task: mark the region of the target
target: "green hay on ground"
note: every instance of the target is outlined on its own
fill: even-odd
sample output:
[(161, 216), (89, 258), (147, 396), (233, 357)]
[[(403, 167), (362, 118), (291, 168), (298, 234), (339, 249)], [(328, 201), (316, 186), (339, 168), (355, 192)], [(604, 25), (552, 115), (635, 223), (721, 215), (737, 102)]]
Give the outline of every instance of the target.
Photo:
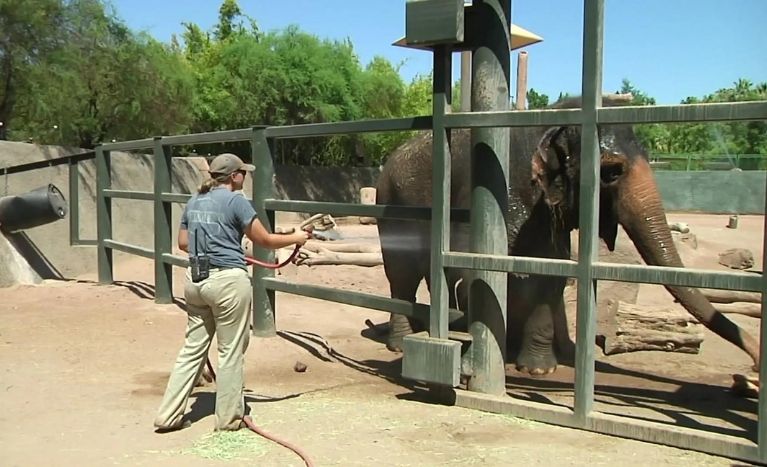
[(230, 460), (257, 457), (266, 453), (269, 448), (269, 442), (247, 430), (240, 430), (238, 431), (230, 431), (214, 432), (206, 435), (194, 443), (192, 447), (181, 451), (182, 454), (198, 456), (205, 459), (220, 460)]

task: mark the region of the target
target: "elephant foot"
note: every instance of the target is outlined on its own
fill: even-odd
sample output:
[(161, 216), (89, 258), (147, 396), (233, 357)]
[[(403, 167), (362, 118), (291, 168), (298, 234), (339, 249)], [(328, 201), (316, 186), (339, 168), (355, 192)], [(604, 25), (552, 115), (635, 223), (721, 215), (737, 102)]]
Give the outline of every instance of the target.
[(386, 347), (390, 351), (398, 353), (402, 353), (404, 336), (414, 333), (413, 327), (407, 317), (396, 314), (391, 314), (389, 324), (389, 335)]
[(386, 345), (387, 350), (396, 353), (403, 353), (402, 347), (403, 339), (404, 338), (400, 337), (398, 338), (389, 338)]
[(516, 360), (516, 369), (521, 372), (530, 374), (532, 376), (544, 376), (553, 373), (557, 367), (557, 359), (552, 350), (545, 352), (535, 352), (528, 350), (521, 351)]

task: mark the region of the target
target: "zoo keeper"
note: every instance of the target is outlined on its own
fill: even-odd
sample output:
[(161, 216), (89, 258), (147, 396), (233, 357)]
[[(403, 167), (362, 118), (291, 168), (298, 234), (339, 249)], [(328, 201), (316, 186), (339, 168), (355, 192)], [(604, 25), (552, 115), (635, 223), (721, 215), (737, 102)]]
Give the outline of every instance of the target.
[(182, 419), (187, 402), (195, 383), (203, 370), (212, 338), (216, 333), (218, 345), (218, 370), (215, 408), (216, 430), (236, 430), (241, 428), (245, 409), (243, 390), (244, 353), (248, 347), (251, 317), (251, 284), (246, 267), (245, 254), (241, 244), (243, 234), (256, 244), (266, 248), (277, 249), (294, 244), (303, 245), (311, 235), (301, 229), (291, 234), (275, 234), (267, 232), (251, 204), (241, 193), (246, 174), (256, 169), (253, 165), (245, 163), (234, 154), (224, 153), (214, 158), (209, 167), (210, 178), (201, 185), (198, 193), (187, 203), (181, 219), (178, 241), (179, 249), (189, 253), (190, 267), (187, 271), (184, 293), (188, 318), (184, 345), (179, 353), (154, 424), (158, 432), (177, 430), (190, 424)]

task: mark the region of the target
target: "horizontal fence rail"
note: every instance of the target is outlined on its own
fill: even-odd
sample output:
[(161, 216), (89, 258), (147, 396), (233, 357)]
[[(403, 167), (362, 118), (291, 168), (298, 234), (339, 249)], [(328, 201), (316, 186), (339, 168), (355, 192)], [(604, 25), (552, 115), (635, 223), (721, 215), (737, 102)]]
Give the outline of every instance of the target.
[[(634, 106), (602, 107), (597, 109), (597, 124), (638, 124), (661, 123), (747, 121), (767, 119), (767, 102), (757, 101), (755, 102), (721, 103), (691, 104), (664, 106)], [(542, 110), (478, 112), (458, 112), (445, 115), (445, 126), (450, 128), (513, 127), (581, 125), (584, 121), (582, 109), (540, 109)]]
[[(314, 285), (300, 284), (272, 278), (264, 278), (263, 280), (267, 289), (312, 298), (393, 313), (424, 321), (428, 321), (430, 310), (429, 305), (390, 298), (372, 294)], [(452, 321), (464, 316), (460, 310), (449, 309), (449, 319)]]
[(142, 247), (109, 239), (104, 239), (104, 245), (108, 248), (130, 254), (140, 256), (145, 258), (154, 259), (154, 250), (149, 248)]
[[(699, 270), (687, 268), (594, 262), (594, 279), (602, 280), (667, 285), (760, 292), (763, 280), (761, 274)], [(457, 252), (445, 252), (445, 267), (464, 269), (485, 270), (502, 272), (572, 277), (578, 277), (577, 261), (558, 259), (512, 256), (504, 256)]]
[(134, 151), (144, 149), (152, 149), (154, 146), (155, 138), (148, 138), (144, 139), (109, 143), (105, 143), (99, 146), (100, 149), (104, 151)]
[(213, 132), (184, 135), (168, 136), (161, 137), (161, 141), (163, 145), (182, 145), (205, 144), (248, 141), (252, 134), (252, 128)]
[(0, 168), (0, 175), (10, 175), (35, 170), (67, 164), (75, 164), (82, 161), (93, 160), (95, 157), (95, 151), (89, 151), (81, 153), (50, 159), (17, 165), (9, 167)]
[[(339, 216), (358, 216), (397, 219), (426, 220), (431, 219), (431, 207), (415, 207), (391, 205), (368, 205), (341, 203), (306, 201), (278, 200), (271, 199), (263, 202), (268, 210), (287, 212), (312, 213), (324, 213)], [(450, 218), (455, 222), (469, 222), (469, 211), (465, 209), (452, 209)]]
[(431, 116), (420, 116), (414, 117), (387, 119), (377, 119), (357, 121), (297, 125), (278, 127), (267, 127), (264, 134), (268, 138), (276, 138), (280, 139), (314, 137), (341, 135), (356, 133), (400, 131), (417, 130), (431, 130)]
[(154, 192), (135, 191), (107, 189), (108, 190), (103, 190), (103, 195), (110, 198), (117, 199), (144, 200), (154, 201), (155, 197)]

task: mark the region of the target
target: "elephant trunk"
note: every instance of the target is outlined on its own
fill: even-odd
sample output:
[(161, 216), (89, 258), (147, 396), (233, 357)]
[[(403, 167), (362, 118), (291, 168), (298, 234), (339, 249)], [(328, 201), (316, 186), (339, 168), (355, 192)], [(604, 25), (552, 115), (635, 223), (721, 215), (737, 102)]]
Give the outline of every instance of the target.
[[(673, 241), (661, 200), (649, 163), (643, 159), (638, 159), (625, 175), (625, 183), (621, 183), (618, 193), (618, 205), (619, 221), (637, 248), (644, 261), (649, 265), (680, 267), (684, 266)], [(759, 361), (759, 345), (757, 340), (721, 313), (715, 310), (706, 297), (696, 288), (676, 286), (665, 286), (668, 291), (698, 320), (714, 332), (742, 349), (751, 357), (758, 367)]]

